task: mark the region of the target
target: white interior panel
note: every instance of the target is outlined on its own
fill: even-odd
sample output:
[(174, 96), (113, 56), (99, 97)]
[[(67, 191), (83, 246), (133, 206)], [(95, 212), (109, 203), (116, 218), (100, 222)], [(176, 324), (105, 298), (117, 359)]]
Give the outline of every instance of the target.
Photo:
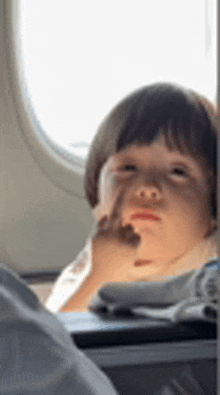
[(18, 1), (8, 1), (0, 0), (0, 43), (2, 49), (0, 71), (3, 80), (0, 88), (1, 92), (1, 116), (0, 141), (1, 172), (0, 205), (0, 226), (1, 230), (0, 245), (0, 258), (2, 262), (7, 263), (17, 270), (44, 270), (61, 268), (73, 260), (82, 247), (91, 229), (92, 217), (88, 206), (83, 196), (83, 179), (84, 169), (82, 163), (69, 156), (65, 157), (65, 152), (49, 145), (38, 132), (36, 121), (32, 116), (23, 82), (22, 67), (19, 56), (19, 46), (17, 25)]

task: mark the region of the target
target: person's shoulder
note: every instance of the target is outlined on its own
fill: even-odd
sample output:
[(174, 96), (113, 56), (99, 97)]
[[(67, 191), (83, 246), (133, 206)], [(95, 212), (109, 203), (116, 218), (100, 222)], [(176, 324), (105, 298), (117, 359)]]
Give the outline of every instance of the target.
[(0, 394), (35, 394), (39, 392), (43, 394), (64, 394), (81, 393), (89, 395), (117, 394), (110, 381), (75, 345), (73, 340), (59, 319), (42, 306), (35, 295), (13, 269), (4, 264), (0, 264), (0, 303), (1, 307), (0, 322), (0, 346), (5, 366), (0, 367), (0, 375), (1, 379), (0, 388)]
[(0, 282), (2, 283), (5, 279), (5, 278), (9, 276), (13, 276), (17, 278), (18, 279), (19, 279), (19, 275), (11, 268), (7, 265), (3, 263), (0, 263)]

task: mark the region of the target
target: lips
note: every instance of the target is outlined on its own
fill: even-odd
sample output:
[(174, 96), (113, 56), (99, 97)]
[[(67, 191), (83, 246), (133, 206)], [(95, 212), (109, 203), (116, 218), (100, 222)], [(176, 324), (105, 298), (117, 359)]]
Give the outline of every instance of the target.
[(153, 262), (150, 260), (137, 260), (139, 261), (135, 261), (134, 266), (137, 267), (144, 266), (149, 264)]
[(138, 212), (134, 214), (131, 217), (132, 220), (147, 220), (156, 221), (160, 221), (160, 218), (152, 213), (140, 212)]

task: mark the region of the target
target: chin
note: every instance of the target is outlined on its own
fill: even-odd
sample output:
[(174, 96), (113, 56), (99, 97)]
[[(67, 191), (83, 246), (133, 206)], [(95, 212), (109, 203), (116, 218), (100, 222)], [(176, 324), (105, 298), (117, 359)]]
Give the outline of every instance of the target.
[(161, 267), (158, 268), (156, 265), (155, 266), (153, 261), (152, 263), (147, 265), (147, 268), (146, 266), (138, 267), (133, 267), (133, 268), (129, 270), (129, 275), (130, 279), (137, 282), (142, 281), (156, 281), (164, 277), (162, 273), (161, 275)]

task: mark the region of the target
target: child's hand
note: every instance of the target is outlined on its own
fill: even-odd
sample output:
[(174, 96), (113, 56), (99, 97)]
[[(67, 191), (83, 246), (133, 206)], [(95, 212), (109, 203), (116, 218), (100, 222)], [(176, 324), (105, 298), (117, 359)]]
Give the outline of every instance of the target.
[(97, 222), (93, 230), (93, 237), (97, 237), (100, 234), (106, 233), (110, 233), (120, 239), (120, 240), (133, 245), (137, 245), (140, 241), (140, 236), (134, 232), (132, 225), (128, 224), (123, 227), (122, 211), (122, 207), (124, 199), (124, 194), (125, 190), (121, 190), (116, 197), (114, 202), (111, 203), (111, 207), (104, 207), (99, 203), (93, 211), (93, 214)]

